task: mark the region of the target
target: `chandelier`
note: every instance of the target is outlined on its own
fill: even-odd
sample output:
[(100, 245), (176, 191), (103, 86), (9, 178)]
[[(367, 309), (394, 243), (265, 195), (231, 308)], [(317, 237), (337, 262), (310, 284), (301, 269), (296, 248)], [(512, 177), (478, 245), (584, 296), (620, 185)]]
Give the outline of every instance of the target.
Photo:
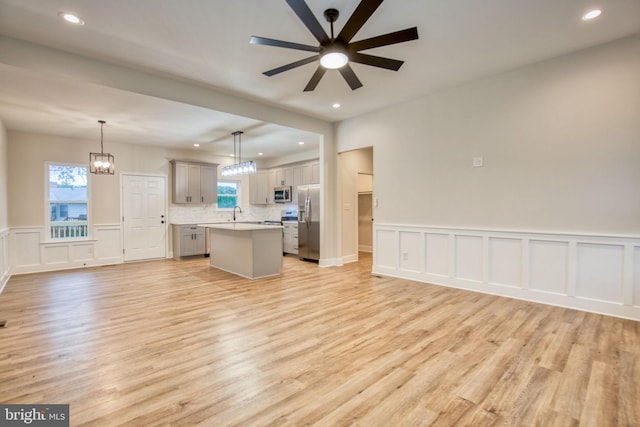
[(103, 174), (114, 175), (114, 156), (109, 153), (104, 153), (103, 146), (103, 127), (106, 122), (103, 120), (98, 120), (101, 126), (101, 153), (96, 153), (90, 152), (90, 172), (94, 174)]
[(242, 161), (241, 154), (241, 139), (242, 131), (236, 131), (232, 133), (234, 140), (234, 164), (225, 166), (222, 168), (221, 175), (224, 177), (234, 176), (250, 174), (255, 174), (257, 170), (256, 163), (253, 161)]

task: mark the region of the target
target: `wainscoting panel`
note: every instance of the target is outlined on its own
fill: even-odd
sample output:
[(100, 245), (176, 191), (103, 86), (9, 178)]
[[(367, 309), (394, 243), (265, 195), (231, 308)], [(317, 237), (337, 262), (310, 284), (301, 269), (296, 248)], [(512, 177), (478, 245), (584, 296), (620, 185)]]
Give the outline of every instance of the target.
[(94, 227), (94, 235), (96, 239), (95, 250), (95, 260), (101, 264), (115, 264), (123, 262), (122, 254), (121, 231), (120, 226), (116, 224), (117, 225), (102, 225)]
[(640, 247), (635, 247), (633, 251), (633, 255), (634, 259), (633, 264), (634, 268), (633, 281), (633, 305), (640, 307)]
[(452, 267), (449, 262), (450, 260), (449, 252), (451, 251), (450, 236), (446, 234), (430, 233), (425, 233), (425, 251), (426, 261), (425, 272), (432, 275), (441, 276), (449, 276)]
[(456, 235), (455, 238), (455, 278), (482, 282), (484, 273), (483, 238), (478, 236)]
[(62, 244), (49, 244), (41, 245), (41, 257), (45, 266), (56, 268), (64, 267), (72, 261), (70, 258), (70, 243), (64, 243)]
[(379, 230), (373, 235), (377, 243), (373, 242), (376, 248), (374, 255), (377, 264), (384, 268), (389, 268), (395, 270), (397, 269), (397, 261), (399, 250), (399, 246), (397, 242), (397, 233), (393, 230)]
[(1, 293), (8, 280), (10, 276), (9, 251), (9, 229), (0, 230), (0, 293)]
[(568, 295), (568, 242), (558, 241), (529, 240), (529, 278), (528, 289), (564, 295)]
[(422, 240), (423, 238), (421, 233), (402, 231), (399, 236), (400, 240), (400, 249), (401, 253), (400, 260), (400, 269), (412, 272), (418, 272), (422, 271), (422, 262), (424, 258), (421, 252)]
[(633, 319), (640, 320), (640, 236), (611, 236), (472, 229), (463, 229), (385, 224), (374, 224), (374, 258), (373, 273), (510, 297)]
[(10, 234), (10, 267), (12, 274), (33, 269), (32, 271), (41, 271), (37, 269), (42, 265), (40, 254), (40, 243), (42, 240), (42, 227), (30, 227), (28, 228), (11, 229)]
[(493, 237), (489, 239), (489, 283), (499, 285), (517, 287), (522, 287), (523, 271), (523, 255), (523, 241), (516, 239), (509, 239)]
[(579, 243), (577, 246), (577, 269), (576, 292), (578, 297), (613, 302), (622, 303), (623, 246), (619, 246), (600, 244), (593, 244)]
[(70, 241), (44, 241), (45, 231), (43, 227), (12, 228), (9, 235), (10, 245), (9, 269), (11, 274), (20, 274), (103, 265), (122, 263), (121, 233), (119, 224), (94, 225), (91, 239)]

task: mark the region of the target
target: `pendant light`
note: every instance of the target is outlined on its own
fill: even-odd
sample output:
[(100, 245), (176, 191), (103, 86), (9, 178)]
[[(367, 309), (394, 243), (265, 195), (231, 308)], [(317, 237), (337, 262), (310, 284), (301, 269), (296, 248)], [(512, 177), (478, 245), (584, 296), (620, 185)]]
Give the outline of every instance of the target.
[(96, 153), (90, 152), (90, 172), (94, 174), (101, 174), (114, 175), (114, 156), (109, 153), (104, 153), (103, 146), (103, 127), (106, 122), (103, 120), (98, 120), (101, 126), (101, 153)]
[(257, 170), (256, 163), (253, 161), (242, 161), (241, 154), (241, 139), (242, 131), (236, 131), (232, 133), (234, 140), (234, 164), (225, 166), (222, 168), (221, 175), (224, 177), (236, 176), (250, 174), (255, 174)]

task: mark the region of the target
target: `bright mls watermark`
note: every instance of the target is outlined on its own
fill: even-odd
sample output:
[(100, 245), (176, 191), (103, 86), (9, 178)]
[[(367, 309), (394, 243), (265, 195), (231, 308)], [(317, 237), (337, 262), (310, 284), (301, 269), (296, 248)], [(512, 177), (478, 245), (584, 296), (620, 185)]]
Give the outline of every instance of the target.
[(60, 427), (69, 427), (69, 405), (65, 404), (0, 404), (0, 426), (23, 426)]

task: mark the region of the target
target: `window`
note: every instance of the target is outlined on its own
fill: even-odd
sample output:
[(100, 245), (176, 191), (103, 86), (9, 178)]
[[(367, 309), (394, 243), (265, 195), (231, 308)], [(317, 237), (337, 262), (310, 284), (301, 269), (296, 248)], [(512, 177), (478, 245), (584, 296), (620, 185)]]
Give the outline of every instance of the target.
[(218, 180), (217, 185), (217, 209), (232, 209), (238, 205), (239, 199), (239, 189), (240, 185), (238, 181)]
[(65, 239), (84, 238), (88, 237), (88, 214), (89, 210), (88, 167), (79, 165), (46, 163), (46, 201), (48, 214), (46, 221), (48, 225), (50, 239)]

